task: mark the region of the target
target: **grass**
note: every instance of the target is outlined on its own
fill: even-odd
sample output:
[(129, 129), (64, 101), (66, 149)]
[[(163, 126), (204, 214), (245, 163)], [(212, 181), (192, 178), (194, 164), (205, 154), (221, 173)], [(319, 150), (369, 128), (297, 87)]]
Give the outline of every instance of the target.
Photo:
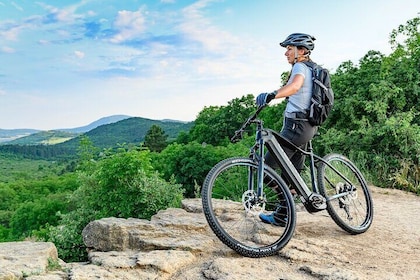
[(47, 271), (53, 271), (62, 270), (62, 268), (58, 260), (59, 259), (54, 259), (50, 257), (49, 256), (48, 261)]

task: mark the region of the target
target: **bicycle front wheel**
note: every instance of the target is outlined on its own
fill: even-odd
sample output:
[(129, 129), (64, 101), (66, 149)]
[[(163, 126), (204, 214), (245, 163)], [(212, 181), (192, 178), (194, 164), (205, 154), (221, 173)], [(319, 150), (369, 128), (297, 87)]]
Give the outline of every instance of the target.
[(352, 234), (359, 234), (365, 232), (371, 225), (373, 218), (373, 203), (371, 195), (366, 182), (362, 174), (354, 164), (347, 158), (338, 154), (331, 154), (324, 157), (324, 162), (319, 162), (318, 169), (318, 184), (320, 192), (327, 200), (327, 209), (330, 215), (337, 225), (346, 231)]
[[(259, 195), (256, 188), (257, 180), (258, 164), (253, 160), (246, 158), (230, 158), (220, 162), (211, 169), (206, 178), (202, 190), (202, 197), (203, 211), (210, 227), (219, 239), (226, 245), (241, 255), (254, 258), (274, 255), (288, 243), (294, 232), (296, 221), (296, 214), (293, 199), (285, 183), (274, 170), (268, 167), (264, 168), (264, 181), (263, 192)], [(283, 224), (279, 226), (263, 223), (259, 216), (262, 213), (268, 214), (274, 211), (281, 212)]]

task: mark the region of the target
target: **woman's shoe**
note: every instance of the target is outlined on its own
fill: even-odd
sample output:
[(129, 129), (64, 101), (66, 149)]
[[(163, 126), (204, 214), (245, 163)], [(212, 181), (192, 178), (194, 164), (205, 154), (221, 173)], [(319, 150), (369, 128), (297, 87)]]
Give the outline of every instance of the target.
[(279, 217), (278, 218), (278, 214), (276, 212), (272, 212), (272, 213), (268, 215), (261, 213), (259, 216), (262, 222), (276, 226), (284, 227), (286, 224), (286, 220)]

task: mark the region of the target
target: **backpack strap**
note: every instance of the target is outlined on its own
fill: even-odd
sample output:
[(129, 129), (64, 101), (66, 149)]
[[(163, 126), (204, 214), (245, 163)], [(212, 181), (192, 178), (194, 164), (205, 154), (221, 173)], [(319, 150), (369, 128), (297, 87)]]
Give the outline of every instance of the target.
[(303, 65), (304, 64), (313, 70), (317, 65), (318, 64), (312, 61), (302, 61)]

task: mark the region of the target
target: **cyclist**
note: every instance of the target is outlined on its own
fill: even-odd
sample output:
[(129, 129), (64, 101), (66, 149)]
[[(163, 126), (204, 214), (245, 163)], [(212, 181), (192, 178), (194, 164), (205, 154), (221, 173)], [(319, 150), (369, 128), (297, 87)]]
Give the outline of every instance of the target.
[[(280, 135), (294, 144), (299, 147), (304, 148), (309, 141), (313, 138), (317, 131), (318, 127), (310, 124), (307, 119), (307, 110), (309, 107), (312, 94), (312, 76), (311, 69), (304, 64), (303, 61), (311, 61), (309, 56), (314, 48), (314, 37), (310, 35), (302, 33), (292, 33), (279, 45), (286, 48), (285, 55), (288, 61), (292, 66), (291, 72), (287, 82), (283, 87), (270, 93), (262, 93), (257, 96), (256, 101), (257, 105), (260, 106), (267, 104), (272, 100), (276, 98), (287, 98), (288, 100), (284, 114), (283, 126)], [(281, 207), (278, 207), (276, 211), (268, 215), (261, 213), (260, 218), (263, 222), (279, 226), (284, 226), (285, 222), (284, 218), (284, 213), (281, 213)], [(285, 152), (298, 172), (302, 171), (304, 163), (304, 155), (296, 152), (297, 151), (283, 145), (282, 147)], [(274, 168), (279, 168), (273, 156), (268, 152), (265, 157), (266, 164)]]

